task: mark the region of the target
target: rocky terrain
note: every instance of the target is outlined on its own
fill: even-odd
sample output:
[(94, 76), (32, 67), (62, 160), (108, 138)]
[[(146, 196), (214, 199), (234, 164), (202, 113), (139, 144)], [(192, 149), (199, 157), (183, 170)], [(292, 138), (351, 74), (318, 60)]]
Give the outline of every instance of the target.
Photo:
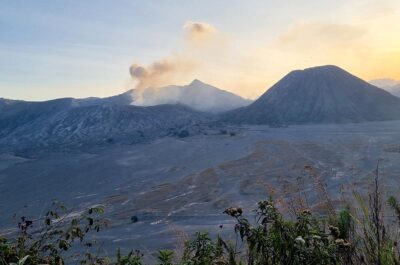
[(124, 104), (110, 103), (108, 99), (77, 100), (73, 99), (61, 99), (45, 102), (28, 102), (3, 100), (2, 112), (0, 114), (0, 148), (11, 150), (37, 149), (54, 150), (76, 148), (91, 145), (101, 146), (116, 142), (123, 144), (130, 144), (147, 141), (165, 136), (185, 137), (193, 133), (198, 133), (202, 128), (202, 124), (211, 120), (207, 114), (198, 112), (181, 105), (162, 105), (150, 107), (140, 107)]

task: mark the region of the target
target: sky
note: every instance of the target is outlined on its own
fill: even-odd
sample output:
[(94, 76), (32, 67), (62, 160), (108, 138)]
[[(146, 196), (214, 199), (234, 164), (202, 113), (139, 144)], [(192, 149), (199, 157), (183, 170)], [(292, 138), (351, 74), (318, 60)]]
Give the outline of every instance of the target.
[(66, 0), (38, 0), (34, 1), (10, 0), (0, 0), (0, 97), (29, 100), (42, 100), (63, 97), (111, 96), (133, 88), (144, 88), (148, 86), (183, 85), (196, 79), (251, 99), (257, 98), (281, 78), (292, 70), (322, 65), (334, 64), (366, 80), (388, 78), (400, 81), (400, 0), (289, 0), (283, 1), (273, 0), (200, 0), (136, 1), (121, 0), (117, 1), (93, 0), (78, 1)]

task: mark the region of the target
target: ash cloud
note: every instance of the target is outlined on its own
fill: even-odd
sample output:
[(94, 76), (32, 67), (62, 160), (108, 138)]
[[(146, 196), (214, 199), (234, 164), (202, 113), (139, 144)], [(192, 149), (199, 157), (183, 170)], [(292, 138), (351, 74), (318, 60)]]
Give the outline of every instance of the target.
[(163, 59), (152, 63), (148, 65), (141, 65), (137, 63), (134, 64), (128, 69), (132, 79), (136, 82), (135, 89), (145, 89), (151, 87), (155, 87), (164, 86), (175, 82), (190, 73), (195, 67), (195, 63), (187, 59), (182, 58), (178, 57), (170, 57), (172, 58)]
[(214, 45), (216, 41), (217, 31), (212, 25), (204, 22), (196, 22), (188, 21), (183, 25), (184, 35), (184, 48), (178, 51), (173, 52), (170, 56), (155, 61), (149, 64), (145, 65), (138, 63), (132, 64), (129, 69), (130, 76), (135, 84), (134, 86), (136, 89), (143, 90), (150, 87), (160, 87), (176, 83), (187, 82), (195, 78), (194, 73), (195, 71), (199, 70), (201, 62), (215, 50), (216, 50), (216, 45)]

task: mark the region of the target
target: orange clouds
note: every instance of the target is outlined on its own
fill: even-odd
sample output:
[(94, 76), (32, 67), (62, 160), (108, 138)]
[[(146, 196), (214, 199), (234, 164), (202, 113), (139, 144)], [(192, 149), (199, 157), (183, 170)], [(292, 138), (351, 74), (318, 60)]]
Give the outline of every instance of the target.
[(312, 41), (316, 45), (320, 45), (321, 43), (333, 45), (334, 44), (341, 44), (351, 42), (357, 40), (365, 34), (365, 30), (360, 27), (344, 24), (325, 23), (318, 21), (312, 22), (305, 22), (299, 23), (290, 28), (286, 33), (282, 34), (278, 41), (279, 45), (288, 45), (305, 46), (303, 45), (312, 46)]
[[(234, 40), (209, 23), (188, 21), (183, 26), (183, 45), (180, 50), (171, 52), (171, 55), (160, 59), (148, 65), (133, 64), (129, 70), (137, 88), (187, 83), (196, 78), (206, 82), (249, 98), (255, 98), (260, 95), (283, 76), (293, 69), (301, 69), (314, 66), (333, 64), (344, 68), (366, 80), (387, 77), (400, 79), (400, 37), (393, 32), (400, 32), (400, 24), (396, 23), (396, 15), (384, 17), (380, 15), (376, 17), (371, 16), (366, 20), (345, 21), (338, 23), (330, 21), (300, 21), (290, 26), (274, 39), (265, 44), (256, 40), (246, 40), (247, 46), (235, 47)], [(259, 34), (266, 34), (267, 29)]]

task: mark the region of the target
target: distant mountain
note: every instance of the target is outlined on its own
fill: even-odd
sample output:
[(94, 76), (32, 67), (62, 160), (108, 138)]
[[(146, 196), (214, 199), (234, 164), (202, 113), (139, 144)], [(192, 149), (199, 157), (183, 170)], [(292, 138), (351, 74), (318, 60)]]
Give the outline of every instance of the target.
[(398, 96), (396, 97), (400, 97), (400, 84), (397, 85), (395, 85), (390, 87), (382, 88), (384, 89), (393, 95)]
[(377, 79), (369, 81), (369, 83), (385, 90), (394, 95), (398, 97), (400, 97), (400, 81), (386, 78), (387, 79)]
[(292, 71), (271, 88), (251, 105), (230, 112), (224, 116), (224, 120), (235, 123), (258, 124), (293, 124), (358, 122), (400, 119), (400, 99), (383, 90), (368, 83), (335, 66), (323, 66), (300, 70)]
[(368, 81), (371, 84), (380, 88), (389, 87), (399, 84), (400, 84), (400, 81), (394, 79), (388, 78), (382, 78), (380, 79), (375, 79)]
[(134, 99), (132, 104), (140, 106), (150, 106), (164, 104), (182, 104), (199, 111), (215, 113), (222, 112), (249, 105), (251, 101), (240, 97), (232, 93), (225, 91), (204, 83), (198, 80), (195, 80), (186, 86), (175, 86), (175, 85), (158, 88), (149, 88), (142, 90), (133, 90), (133, 97)]

